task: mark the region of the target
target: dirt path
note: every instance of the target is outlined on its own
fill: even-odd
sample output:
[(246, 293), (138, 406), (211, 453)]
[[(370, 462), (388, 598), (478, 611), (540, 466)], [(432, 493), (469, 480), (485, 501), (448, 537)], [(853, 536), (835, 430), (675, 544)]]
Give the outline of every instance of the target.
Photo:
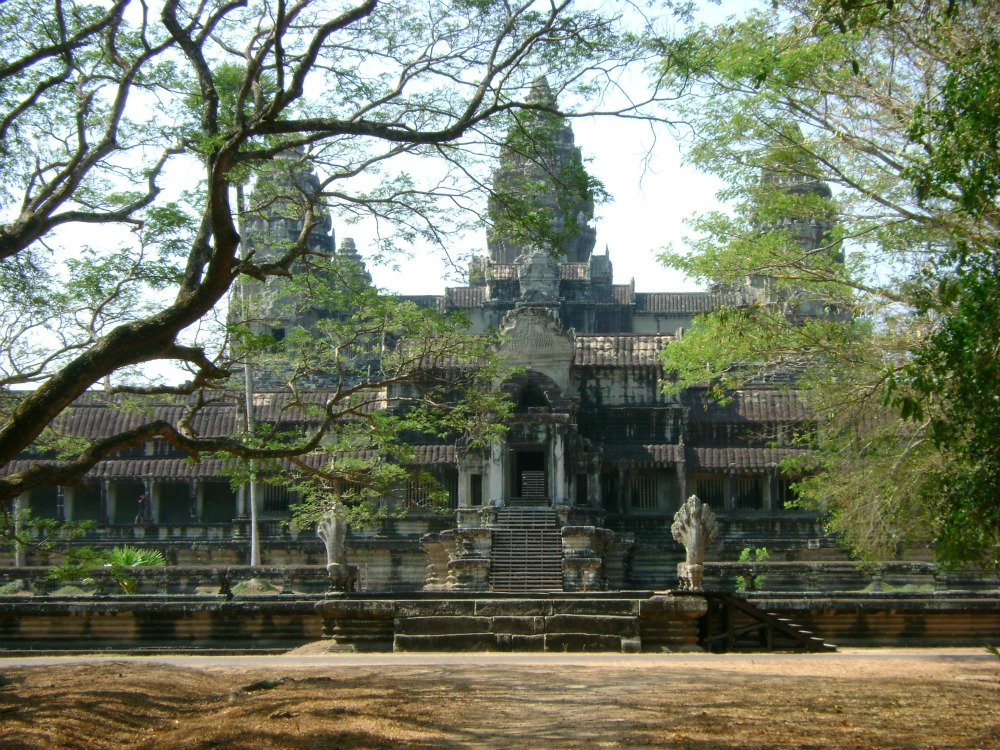
[(508, 655), (318, 656), (306, 650), (283, 657), (225, 659), (199, 658), (0, 661), (0, 748), (551, 748), (665, 747), (704, 750), (711, 748), (1000, 748), (1000, 662), (979, 649), (857, 652), (811, 656), (770, 655), (558, 656)]

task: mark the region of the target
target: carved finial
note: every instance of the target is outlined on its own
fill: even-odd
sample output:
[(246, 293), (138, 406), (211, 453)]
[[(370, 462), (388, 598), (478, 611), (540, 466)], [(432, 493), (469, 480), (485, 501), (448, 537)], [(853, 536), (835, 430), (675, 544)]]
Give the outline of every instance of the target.
[(346, 557), (346, 543), (347, 525), (343, 519), (343, 504), (335, 503), (323, 516), (317, 525), (317, 535), (323, 542), (326, 548), (327, 564), (344, 564)]
[(678, 573), (682, 589), (700, 590), (704, 571), (703, 564), (706, 549), (718, 535), (718, 525), (714, 512), (696, 496), (692, 495), (679, 509), (675, 515), (671, 530), (674, 539), (684, 545), (686, 554), (685, 562), (678, 564)]
[(323, 542), (326, 548), (327, 560), (327, 569), (331, 579), (331, 590), (340, 591), (348, 591), (352, 589), (355, 576), (354, 570), (346, 563), (346, 539), (348, 527), (343, 517), (345, 508), (341, 503), (334, 503), (332, 507), (325, 513), (317, 525), (317, 535)]

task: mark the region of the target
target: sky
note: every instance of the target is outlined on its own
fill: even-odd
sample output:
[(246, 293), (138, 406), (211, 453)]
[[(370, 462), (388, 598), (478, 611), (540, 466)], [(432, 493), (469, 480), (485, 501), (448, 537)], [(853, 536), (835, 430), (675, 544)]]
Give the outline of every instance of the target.
[[(699, 284), (666, 267), (658, 260), (659, 251), (668, 244), (682, 250), (687, 233), (685, 218), (721, 207), (715, 195), (724, 187), (720, 181), (682, 164), (681, 143), (674, 132), (663, 126), (653, 133), (648, 123), (607, 118), (577, 118), (571, 121), (576, 140), (592, 176), (603, 182), (613, 200), (596, 208), (597, 241), (594, 252), (602, 255), (607, 247), (613, 267), (615, 283), (628, 283), (634, 279), (637, 292), (700, 290)], [(447, 286), (463, 285), (448, 268), (438, 251), (415, 246), (412, 260), (397, 261), (395, 268), (368, 264), (375, 283), (380, 287), (401, 294), (441, 294)], [(760, 0), (721, 0), (717, 2), (700, 1), (698, 18), (711, 24), (730, 16), (742, 16), (750, 7), (760, 7)], [(371, 248), (374, 233), (366, 233), (363, 225), (344, 227), (334, 225), (338, 245), (342, 237), (352, 237), (363, 255)], [(453, 250), (456, 255), (471, 250), (480, 255), (487, 252), (485, 231), (456, 238)]]
[[(666, 268), (657, 259), (660, 249), (670, 243), (680, 248), (688, 231), (684, 224), (685, 218), (717, 207), (716, 192), (723, 187), (719, 180), (682, 165), (680, 145), (667, 129), (660, 129), (655, 139), (648, 124), (631, 121), (589, 118), (572, 121), (577, 145), (581, 148), (591, 174), (604, 183), (613, 200), (596, 208), (597, 242), (594, 253), (602, 255), (607, 247), (613, 265), (616, 283), (627, 283), (634, 278), (637, 291), (692, 291), (700, 287), (679, 273)], [(369, 265), (376, 285), (401, 294), (439, 294), (448, 286), (462, 285), (458, 279), (446, 279), (447, 265), (434, 250), (415, 248), (415, 258), (400, 263), (398, 272), (390, 267)], [(457, 238), (455, 251), (475, 249), (477, 254), (487, 253), (485, 231)], [(372, 241), (361, 225), (350, 227), (335, 227), (338, 238), (352, 236), (363, 254)]]

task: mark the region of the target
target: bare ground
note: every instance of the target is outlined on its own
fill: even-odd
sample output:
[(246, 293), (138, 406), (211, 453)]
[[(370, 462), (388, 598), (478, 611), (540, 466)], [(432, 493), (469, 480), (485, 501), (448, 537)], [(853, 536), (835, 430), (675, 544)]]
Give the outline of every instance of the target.
[(546, 656), (481, 654), (399, 659), (317, 655), (307, 649), (282, 658), (214, 660), (174, 658), (169, 661), (103, 658), (96, 661), (0, 662), (0, 748), (325, 748), (598, 748), (643, 747), (684, 748), (1000, 748), (1000, 662), (979, 649), (852, 652), (802, 656), (778, 655)]

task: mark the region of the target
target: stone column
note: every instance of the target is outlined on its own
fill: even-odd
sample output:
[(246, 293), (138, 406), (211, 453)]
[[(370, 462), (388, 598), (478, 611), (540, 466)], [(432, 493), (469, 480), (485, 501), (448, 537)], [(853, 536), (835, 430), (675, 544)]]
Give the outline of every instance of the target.
[(462, 508), (471, 506), (470, 489), (469, 485), (471, 481), (470, 477), (473, 472), (470, 471), (467, 463), (459, 460), (458, 467), (458, 482), (457, 507)]
[(73, 521), (73, 489), (66, 493), (66, 488), (56, 485), (56, 519), (60, 521)]
[(109, 505), (109, 483), (107, 479), (102, 479), (99, 484), (100, 492), (100, 503), (99, 520), (101, 524), (105, 525), (110, 523), (112, 517)]
[(621, 515), (624, 514), (625, 507), (626, 479), (627, 473), (624, 467), (619, 466), (617, 470), (617, 496), (615, 500), (615, 512)]
[(145, 510), (145, 522), (152, 524), (157, 523), (160, 516), (159, 510), (160, 500), (159, 485), (153, 481), (150, 477), (143, 478), (144, 492), (146, 497)]
[(198, 521), (201, 522), (204, 517), (205, 484), (203, 481), (197, 480), (193, 480), (194, 492), (194, 499), (196, 512)]
[(249, 510), (248, 506), (249, 494), (249, 489), (247, 484), (241, 484), (237, 490), (236, 505), (236, 512), (237, 518), (245, 519), (249, 517)]
[(681, 451), (681, 456), (676, 465), (678, 488), (678, 505), (682, 504), (684, 499), (687, 495), (686, 461), (685, 460), (682, 446)]
[(13, 502), (14, 526), (15, 537), (14, 550), (14, 565), (17, 567), (24, 567), (26, 563), (26, 556), (25, 547), (20, 541), (23, 530), (21, 519), (21, 512), (27, 502), (27, 497), (23, 494), (16, 496)]
[(505, 488), (505, 479), (504, 460), (506, 452), (504, 444), (500, 442), (494, 442), (491, 447), (488, 471), (488, 501), (494, 505), (502, 505), (506, 495)]
[[(66, 488), (60, 485), (57, 485), (56, 490), (56, 519), (61, 522), (71, 520), (71, 516), (67, 512), (67, 501)], [(70, 502), (70, 513), (72, 508)]]
[(601, 493), (600, 480), (600, 473), (599, 468), (592, 468), (588, 471), (587, 478), (588, 489), (587, 491), (588, 507), (593, 508), (598, 508), (602, 507), (600, 493)]
[(554, 506), (569, 504), (567, 488), (565, 458), (564, 437), (560, 431), (554, 429), (550, 442), (550, 479), (549, 483), (550, 503)]
[(117, 486), (108, 480), (105, 482), (106, 488), (106, 506), (108, 517), (110, 523), (116, 523), (117, 517)]

